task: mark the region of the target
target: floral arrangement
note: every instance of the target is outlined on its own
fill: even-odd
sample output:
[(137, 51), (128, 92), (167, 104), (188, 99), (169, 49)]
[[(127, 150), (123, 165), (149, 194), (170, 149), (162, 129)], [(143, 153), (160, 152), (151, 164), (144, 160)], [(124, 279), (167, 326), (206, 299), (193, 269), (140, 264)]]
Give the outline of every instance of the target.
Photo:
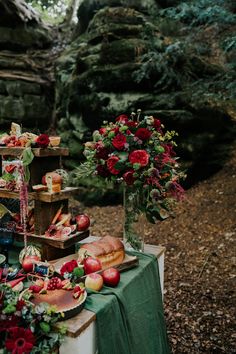
[(141, 110), (136, 113), (132, 113), (130, 117), (123, 114), (117, 117), (114, 122), (105, 122), (101, 128), (93, 133), (93, 141), (85, 143), (84, 154), (87, 160), (79, 166), (77, 174), (78, 179), (90, 175), (97, 175), (104, 179), (112, 181), (115, 183), (123, 183), (126, 187), (141, 191), (144, 197), (143, 197), (139, 207), (146, 215), (148, 220), (153, 223), (159, 220), (165, 219), (170, 214), (174, 202), (183, 199), (184, 191), (179, 182), (184, 175), (179, 166), (174, 148), (176, 144), (173, 139), (178, 133), (171, 131), (164, 132), (164, 127), (160, 120), (151, 116), (147, 116), (141, 117)]
[(55, 324), (63, 315), (59, 313), (56, 313), (56, 309), (46, 303), (42, 303), (36, 306), (31, 303), (29, 299), (29, 292), (23, 291), (20, 295), (19, 291), (15, 291), (9, 286), (1, 283), (0, 288), (0, 353), (7, 353), (19, 354), (32, 353), (55, 353), (62, 340), (65, 333), (65, 328), (55, 328)]

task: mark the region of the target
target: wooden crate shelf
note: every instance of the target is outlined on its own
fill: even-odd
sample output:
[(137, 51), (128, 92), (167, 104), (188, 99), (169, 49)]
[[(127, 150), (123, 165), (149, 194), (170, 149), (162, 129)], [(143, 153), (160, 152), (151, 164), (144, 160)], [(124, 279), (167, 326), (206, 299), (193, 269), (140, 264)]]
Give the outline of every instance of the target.
[[(87, 238), (89, 235), (89, 229), (83, 232), (78, 232), (74, 235), (65, 238), (60, 240), (52, 237), (52, 238), (45, 237), (44, 235), (27, 234), (27, 240), (31, 243), (37, 245), (40, 249), (41, 256), (43, 261), (49, 261), (64, 257), (76, 253), (76, 243), (82, 240)], [(17, 242), (23, 243), (24, 236), (23, 233), (15, 233), (14, 237)]]
[(67, 187), (64, 189), (57, 193), (41, 192), (35, 192), (34, 197), (35, 200), (39, 200), (45, 202), (50, 203), (58, 201), (69, 198), (78, 191), (78, 188), (74, 187)]
[[(59, 239), (54, 237), (49, 238), (45, 236), (45, 232), (51, 224), (54, 217), (57, 211), (62, 207), (62, 213), (68, 213), (69, 202), (69, 198), (78, 191), (78, 188), (68, 187), (57, 193), (41, 192), (36, 192), (31, 187), (42, 183), (42, 177), (48, 172), (54, 171), (62, 168), (61, 157), (69, 155), (69, 148), (53, 147), (51, 148), (32, 148), (34, 158), (29, 166), (30, 178), (28, 190), (28, 196), (29, 200), (33, 201), (34, 207), (34, 234), (28, 233), (27, 238), (28, 242), (40, 245), (43, 260), (50, 260), (66, 256), (75, 252), (76, 248), (76, 243), (89, 236), (89, 230), (82, 232), (77, 232), (76, 234)], [(20, 158), (25, 148), (21, 147), (14, 147), (10, 148), (6, 147), (0, 147), (0, 168), (3, 159), (12, 160)], [(10, 191), (3, 188), (0, 188), (0, 198), (20, 199), (20, 192)], [(23, 241), (23, 233), (15, 233), (15, 240), (21, 242)]]
[[(28, 196), (29, 198), (30, 199), (42, 201), (48, 203), (50, 203), (70, 198), (70, 197), (78, 191), (78, 188), (74, 187), (67, 187), (64, 189), (57, 193), (41, 192), (29, 192)], [(20, 198), (19, 193), (20, 192), (9, 191), (3, 188), (0, 188), (0, 198), (7, 198), (18, 199)]]
[[(68, 156), (69, 154), (69, 150), (68, 148), (56, 147), (52, 147), (50, 148), (32, 148), (32, 151), (35, 157), (41, 157), (60, 156)], [(22, 155), (22, 154), (25, 149), (24, 147), (11, 147), (13, 148), (5, 147), (0, 147), (0, 155), (3, 156), (13, 156), (17, 157)]]
[[(3, 188), (0, 188), (0, 198), (18, 199), (20, 198), (19, 192), (13, 191), (9, 191)], [(30, 192), (29, 194), (28, 192), (28, 198), (31, 200), (35, 198), (35, 194), (34, 192)]]
[[(57, 248), (61, 249), (65, 249), (70, 247), (76, 243), (88, 237), (89, 235), (89, 229), (87, 230), (82, 232), (78, 232), (74, 234), (69, 236), (65, 236), (65, 237), (60, 239), (53, 237), (47, 237), (44, 235), (39, 235), (28, 233), (27, 236), (27, 241), (32, 242), (44, 244)], [(15, 239), (19, 242), (23, 241), (23, 237), (24, 237), (23, 233), (16, 233), (14, 235)]]

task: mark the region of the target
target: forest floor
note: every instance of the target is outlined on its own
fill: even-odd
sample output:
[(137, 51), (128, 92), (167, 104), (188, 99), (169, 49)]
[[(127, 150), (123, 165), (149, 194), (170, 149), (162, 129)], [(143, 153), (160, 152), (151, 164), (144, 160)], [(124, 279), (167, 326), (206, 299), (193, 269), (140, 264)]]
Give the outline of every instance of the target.
[[(146, 224), (145, 242), (148, 243), (161, 245), (166, 247), (165, 260), (165, 282), (164, 305), (169, 340), (173, 353), (182, 354), (193, 354), (202, 353), (206, 354), (221, 353), (231, 354), (236, 353), (235, 308), (236, 246), (235, 242), (236, 230), (236, 150), (232, 157), (221, 170), (207, 180), (200, 182), (186, 192), (186, 199), (177, 206), (175, 217), (166, 220), (156, 225)], [(122, 237), (122, 206), (94, 207), (85, 207), (84, 212), (88, 213), (94, 222), (91, 228), (91, 234), (103, 236), (108, 234)]]

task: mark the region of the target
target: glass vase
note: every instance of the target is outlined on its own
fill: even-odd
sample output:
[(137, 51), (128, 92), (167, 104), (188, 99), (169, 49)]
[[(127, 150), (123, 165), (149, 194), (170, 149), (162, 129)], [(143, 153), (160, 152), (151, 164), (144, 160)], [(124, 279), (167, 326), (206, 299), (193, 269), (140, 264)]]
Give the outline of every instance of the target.
[(141, 204), (143, 196), (142, 190), (136, 188), (132, 186), (124, 186), (123, 195), (124, 222), (123, 225), (123, 241), (126, 249), (131, 251), (133, 250), (143, 252), (144, 248), (144, 228), (145, 216), (141, 209)]

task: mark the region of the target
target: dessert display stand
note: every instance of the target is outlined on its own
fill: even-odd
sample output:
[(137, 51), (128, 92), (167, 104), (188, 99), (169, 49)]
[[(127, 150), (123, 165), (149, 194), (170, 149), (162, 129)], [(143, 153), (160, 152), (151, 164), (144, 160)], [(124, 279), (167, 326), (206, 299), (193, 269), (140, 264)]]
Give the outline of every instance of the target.
[[(69, 236), (64, 236), (61, 238), (49, 237), (45, 237), (44, 233), (50, 225), (58, 209), (62, 206), (62, 213), (68, 213), (68, 203), (69, 199), (77, 190), (78, 188), (68, 187), (56, 193), (42, 192), (44, 191), (38, 192), (33, 191), (32, 186), (39, 184), (41, 184), (42, 177), (48, 172), (61, 168), (61, 157), (70, 155), (68, 148), (55, 147), (51, 148), (32, 148), (34, 158), (29, 166), (30, 174), (30, 178), (28, 190), (28, 198), (34, 202), (34, 232), (26, 234), (28, 242), (40, 245), (42, 257), (42, 260), (50, 260), (68, 255), (75, 252), (75, 243), (89, 236), (89, 231), (79, 232)], [(9, 157), (17, 159), (22, 155), (24, 148), (18, 147), (11, 148), (5, 147), (0, 147), (1, 165), (3, 158)], [(20, 199), (19, 192), (10, 191), (0, 187), (0, 198)], [(23, 233), (14, 233), (14, 240), (18, 242), (23, 242)]]
[[(97, 354), (96, 329), (96, 316), (94, 312), (83, 309), (80, 314), (64, 322), (67, 328), (67, 334), (65, 339), (59, 350), (59, 354)], [(146, 244), (144, 247), (144, 252), (147, 253), (154, 254), (157, 260), (159, 269), (162, 296), (163, 298), (164, 280), (164, 263), (165, 247), (159, 246), (150, 245)], [(91, 242), (99, 238), (94, 236), (89, 236), (88, 238), (80, 242)]]

